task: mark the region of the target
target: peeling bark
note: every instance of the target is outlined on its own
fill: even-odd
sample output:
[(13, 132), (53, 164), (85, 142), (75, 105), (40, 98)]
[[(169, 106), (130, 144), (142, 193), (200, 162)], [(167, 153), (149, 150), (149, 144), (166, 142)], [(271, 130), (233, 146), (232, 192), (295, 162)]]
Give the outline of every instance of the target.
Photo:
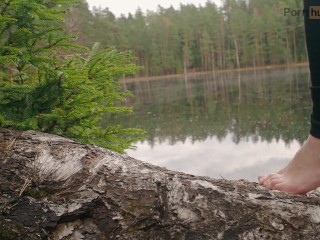
[(148, 239), (184, 239), (193, 240), (224, 239), (228, 240), (239, 239), (319, 239), (320, 227), (320, 194), (315, 190), (307, 195), (294, 195), (273, 191), (269, 191), (255, 183), (242, 180), (236, 181), (218, 180), (206, 177), (202, 177), (166, 170), (96, 146), (82, 144), (57, 136), (30, 131), (22, 132), (0, 128), (0, 239)]

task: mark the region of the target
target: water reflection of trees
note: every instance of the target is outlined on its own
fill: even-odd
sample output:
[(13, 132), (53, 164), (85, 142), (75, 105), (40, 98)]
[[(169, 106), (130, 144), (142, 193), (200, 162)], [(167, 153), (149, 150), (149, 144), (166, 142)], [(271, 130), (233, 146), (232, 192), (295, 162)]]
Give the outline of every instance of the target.
[(264, 71), (221, 74), (207, 74), (200, 77), (173, 79), (165, 79), (131, 83), (127, 83), (126, 87), (133, 92), (135, 96), (128, 104), (134, 106), (134, 114), (119, 117), (115, 116), (105, 116), (102, 123), (117, 122), (126, 127), (135, 127), (145, 129), (148, 133), (148, 141), (152, 146), (155, 140), (161, 142), (168, 140), (173, 144), (178, 141), (183, 142), (188, 138), (194, 141), (201, 141), (213, 136), (221, 140), (225, 138), (228, 133), (232, 134), (234, 142), (237, 143), (244, 139), (249, 139), (253, 141), (263, 140), (269, 142), (274, 139), (281, 139), (288, 143), (294, 140), (303, 143), (309, 128), (310, 102), (308, 80), (308, 72), (306, 68), (294, 69), (270, 70)]

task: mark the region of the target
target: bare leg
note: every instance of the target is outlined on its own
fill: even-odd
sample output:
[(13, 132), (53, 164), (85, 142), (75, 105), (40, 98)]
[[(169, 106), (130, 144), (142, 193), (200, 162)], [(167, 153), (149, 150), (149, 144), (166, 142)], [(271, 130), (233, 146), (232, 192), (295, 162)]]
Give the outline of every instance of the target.
[[(311, 127), (310, 134), (304, 145), (302, 147), (287, 166), (279, 171), (268, 175), (259, 177), (259, 183), (270, 189), (283, 191), (298, 194), (303, 194), (319, 187), (320, 187), (320, 60), (320, 49), (318, 45), (320, 42), (320, 20), (310, 19), (307, 14), (305, 17), (305, 30), (309, 61), (312, 86), (311, 89), (311, 93), (313, 104), (313, 111), (311, 117)], [(309, 6), (320, 6), (320, 0), (304, 0), (305, 10), (309, 10)]]

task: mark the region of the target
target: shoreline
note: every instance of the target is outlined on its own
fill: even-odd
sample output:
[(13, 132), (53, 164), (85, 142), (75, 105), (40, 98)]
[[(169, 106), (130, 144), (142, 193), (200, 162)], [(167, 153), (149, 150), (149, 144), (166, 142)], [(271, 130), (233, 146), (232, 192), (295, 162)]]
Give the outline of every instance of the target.
[[(163, 75), (153, 76), (147, 76), (128, 78), (124, 78), (120, 80), (120, 83), (126, 83), (135, 82), (164, 79), (173, 79), (183, 77), (193, 77), (200, 76), (206, 74), (214, 72), (212, 71), (202, 71), (198, 72), (191, 72), (186, 74), (182, 73), (176, 74)], [(309, 65), (309, 63), (307, 62), (303, 62), (299, 63), (287, 64), (274, 65), (270, 65), (255, 67), (247, 67), (236, 69), (228, 69), (216, 70), (215, 73), (217, 74), (221, 73), (236, 72), (241, 72), (259, 70), (263, 70), (280, 68), (289, 67), (305, 67)]]

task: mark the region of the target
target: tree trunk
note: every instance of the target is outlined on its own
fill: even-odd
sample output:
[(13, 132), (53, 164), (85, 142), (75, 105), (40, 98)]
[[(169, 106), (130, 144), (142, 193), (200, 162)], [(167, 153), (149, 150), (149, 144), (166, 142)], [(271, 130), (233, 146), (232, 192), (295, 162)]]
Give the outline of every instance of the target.
[(169, 171), (96, 146), (82, 144), (57, 136), (30, 131), (22, 132), (6, 129), (0, 129), (0, 239), (162, 239), (187, 239), (191, 240), (228, 239), (319, 239), (320, 229), (320, 202), (319, 193), (314, 191), (306, 195), (294, 195), (273, 191), (269, 191), (255, 183), (251, 183), (243, 180), (236, 181), (218, 180), (206, 177), (199, 177), (178, 172)]
[(235, 49), (236, 59), (236, 63), (237, 69), (240, 69), (240, 63), (239, 52), (238, 43), (235, 35), (232, 34), (233, 38), (234, 45)]

